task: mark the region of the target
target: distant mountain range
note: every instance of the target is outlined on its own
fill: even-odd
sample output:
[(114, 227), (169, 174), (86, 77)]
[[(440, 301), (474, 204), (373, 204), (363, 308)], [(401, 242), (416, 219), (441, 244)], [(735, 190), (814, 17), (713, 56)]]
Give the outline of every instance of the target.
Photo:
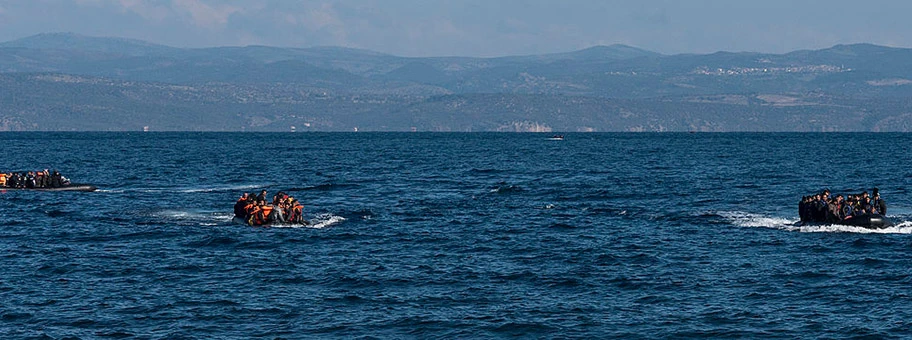
[(335, 47), (287, 48), (260, 46), (180, 49), (131, 39), (91, 37), (66, 33), (51, 33), (0, 43), (0, 131), (41, 130), (93, 130), (290, 131), (787, 131), (912, 131), (912, 49), (857, 44), (779, 54), (729, 53), (664, 55), (624, 45), (598, 46), (566, 53), (490, 58), (456, 57), (401, 57), (364, 50)]

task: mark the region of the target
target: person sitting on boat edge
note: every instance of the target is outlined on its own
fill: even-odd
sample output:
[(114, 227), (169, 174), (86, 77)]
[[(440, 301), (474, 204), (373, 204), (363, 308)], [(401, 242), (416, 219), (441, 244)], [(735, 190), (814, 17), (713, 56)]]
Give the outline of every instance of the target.
[(284, 200), (287, 196), (283, 191), (279, 191), (273, 196), (272, 203), (275, 206), (279, 206)]
[(829, 192), (825, 192), (820, 194), (816, 195), (816, 200), (814, 203), (814, 221), (825, 221), (827, 216), (827, 209), (829, 202)]
[(855, 216), (856, 206), (856, 198), (852, 195), (848, 195), (848, 199), (845, 203), (841, 205), (840, 220), (844, 220)]
[(256, 201), (266, 201), (267, 190), (262, 190), (259, 195), (256, 196)]
[(842, 195), (837, 195), (827, 206), (826, 222), (831, 223), (836, 223), (842, 221), (844, 218), (842, 207), (844, 203), (843, 202), (844, 199)]
[(886, 205), (885, 201), (880, 197), (878, 188), (873, 188), (872, 192), (873, 200), (872, 206), (873, 204), (880, 214), (885, 215), (886, 215), (887, 206)]
[(36, 188), (36, 180), (34, 172), (30, 171), (26, 173), (25, 186), (25, 187), (31, 189)]
[(8, 175), (7, 182), (7, 187), (13, 188), (17, 188), (18, 186), (18, 174), (14, 172), (13, 172)]
[(234, 213), (236, 217), (243, 219), (246, 217), (246, 213), (245, 208), (247, 206), (249, 197), (249, 193), (244, 193), (238, 200), (234, 206)]
[(286, 203), (284, 204), (287, 218), (287, 222), (305, 224), (309, 224), (309, 222), (303, 218), (303, 206), (298, 200), (290, 196), (286, 199)]

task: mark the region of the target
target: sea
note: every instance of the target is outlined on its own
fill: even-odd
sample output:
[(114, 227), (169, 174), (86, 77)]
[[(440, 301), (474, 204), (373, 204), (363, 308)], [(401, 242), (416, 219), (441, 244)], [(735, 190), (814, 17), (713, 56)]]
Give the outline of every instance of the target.
[[(12, 133), (0, 133), (0, 171), (57, 170), (74, 182), (97, 185), (98, 192), (0, 191), (0, 339), (378, 339), (581, 338), (585, 339), (744, 338), (912, 338), (912, 134), (868, 133), (568, 133), (559, 142), (542, 133), (245, 133), (150, 132)], [(798, 223), (797, 203), (802, 196), (828, 189), (834, 193), (853, 194), (878, 187), (895, 226), (883, 229)], [(232, 207), (241, 194), (283, 191), (301, 201), (311, 225), (248, 226), (232, 223)]]

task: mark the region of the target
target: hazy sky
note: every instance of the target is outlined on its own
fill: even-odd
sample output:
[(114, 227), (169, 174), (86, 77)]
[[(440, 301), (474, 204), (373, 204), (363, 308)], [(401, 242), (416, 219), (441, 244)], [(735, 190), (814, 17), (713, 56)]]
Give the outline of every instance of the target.
[(332, 45), (367, 49), (404, 56), (497, 56), (571, 51), (595, 45), (626, 44), (667, 54), (730, 51), (785, 52), (800, 49), (819, 49), (842, 43), (866, 42), (897, 47), (912, 47), (912, 1), (900, 0), (629, 0), (209, 0), (0, 0), (0, 42), (48, 32), (70, 32), (94, 36), (119, 36), (179, 47), (258, 45), (301, 47)]

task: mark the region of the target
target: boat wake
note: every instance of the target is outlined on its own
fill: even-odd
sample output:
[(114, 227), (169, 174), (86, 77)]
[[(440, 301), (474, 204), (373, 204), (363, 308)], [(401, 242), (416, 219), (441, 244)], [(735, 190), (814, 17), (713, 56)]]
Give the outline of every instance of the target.
[(233, 215), (233, 214), (221, 212), (200, 210), (184, 210), (173, 209), (167, 210), (157, 211), (150, 214), (153, 217), (160, 220), (176, 222), (180, 224), (184, 224), (206, 226), (214, 226), (218, 225), (226, 218), (230, 219)]
[[(731, 212), (714, 212), (714, 214), (722, 218), (732, 225), (743, 227), (768, 228), (799, 232), (833, 232), (856, 233), (891, 234), (912, 234), (912, 221), (901, 221), (892, 226), (881, 229), (842, 225), (802, 225), (797, 218), (785, 218), (735, 211)], [(891, 216), (895, 222), (897, 220), (895, 216)]]
[(260, 189), (269, 187), (271, 185), (265, 184), (252, 184), (248, 185), (234, 185), (187, 187), (156, 187), (134, 188), (109, 188), (96, 190), (100, 192), (111, 193), (127, 193), (131, 192), (148, 193), (207, 193), (230, 192), (238, 192), (259, 190)]
[(303, 228), (320, 229), (335, 225), (347, 220), (343, 217), (334, 215), (326, 213), (327, 214), (320, 214), (316, 216), (310, 220), (310, 224), (306, 225), (298, 224), (273, 224), (268, 227), (276, 228)]

